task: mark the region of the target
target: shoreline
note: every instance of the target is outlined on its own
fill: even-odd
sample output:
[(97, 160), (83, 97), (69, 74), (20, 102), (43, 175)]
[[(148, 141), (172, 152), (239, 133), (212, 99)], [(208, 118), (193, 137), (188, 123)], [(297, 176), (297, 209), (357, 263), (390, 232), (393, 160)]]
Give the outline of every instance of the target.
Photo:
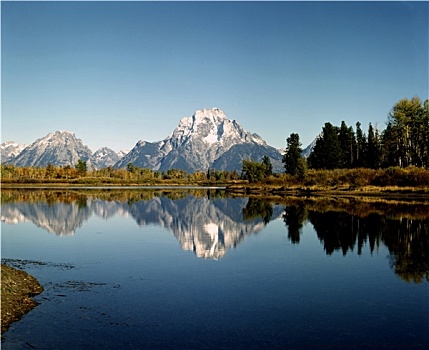
[(295, 196), (306, 197), (310, 196), (317, 197), (368, 197), (391, 198), (402, 198), (429, 199), (429, 186), (336, 186), (324, 186), (320, 185), (306, 186), (285, 186), (273, 185), (262, 183), (247, 183), (243, 181), (239, 183), (200, 184), (196, 183), (184, 184), (175, 183), (159, 184), (89, 184), (47, 183), (40, 184), (4, 183), (0, 183), (2, 189), (7, 190), (161, 190), (165, 189), (170, 190), (224, 190), (229, 194), (236, 196), (247, 196), (282, 197)]
[(331, 187), (317, 186), (305, 187), (293, 186), (289, 187), (279, 186), (266, 186), (263, 184), (249, 184), (247, 185), (231, 185), (226, 187), (227, 192), (235, 195), (244, 196), (250, 195), (273, 196), (279, 197), (296, 196), (300, 196), (304, 197), (311, 196), (324, 197), (381, 197), (390, 198), (397, 197), (424, 198), (429, 199), (429, 187), (407, 187), (389, 186), (381, 187), (375, 186), (349, 187), (341, 187), (335, 186)]
[(1, 263), (1, 334), (4, 334), (12, 323), (18, 321), (27, 313), (37, 306), (39, 304), (31, 298), (43, 292), (43, 288), (35, 278), (24, 271), (9, 266)]

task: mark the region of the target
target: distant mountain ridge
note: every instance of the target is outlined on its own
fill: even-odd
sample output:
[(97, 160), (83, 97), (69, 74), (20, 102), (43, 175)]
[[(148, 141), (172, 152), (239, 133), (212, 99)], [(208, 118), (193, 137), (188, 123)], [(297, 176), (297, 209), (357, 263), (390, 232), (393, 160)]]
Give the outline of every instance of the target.
[[(55, 131), (26, 146), (13, 142), (1, 143), (2, 163), (10, 163), (19, 166), (35, 166), (42, 167), (51, 164), (58, 166), (75, 165), (79, 159), (86, 161), (89, 169), (94, 168), (98, 169), (113, 166), (120, 169), (131, 163), (135, 166), (161, 171), (166, 171), (173, 168), (184, 170), (191, 173), (197, 171), (206, 171), (210, 169), (241, 171), (243, 159), (262, 160), (263, 156), (268, 156), (272, 162), (274, 172), (283, 172), (282, 155), (281, 151), (270, 146), (257, 134), (246, 131), (237, 121), (228, 119), (223, 111), (218, 108), (197, 110), (191, 117), (185, 117), (181, 119), (178, 126), (164, 140), (156, 142), (138, 141), (132, 150), (125, 152), (121, 151), (117, 153), (107, 147), (103, 147), (94, 152), (70, 131)], [(311, 145), (303, 152), (306, 156), (312, 149)]]
[(93, 167), (97, 169), (112, 166), (121, 159), (120, 155), (109, 148), (103, 147), (93, 153), (88, 146), (84, 145), (81, 139), (78, 139), (73, 132), (67, 131), (55, 131), (39, 139), (27, 146), (18, 144), (14, 142), (8, 142), (1, 144), (2, 158), (2, 163), (10, 163), (19, 166), (30, 166), (43, 167), (49, 164), (57, 166), (75, 165), (79, 159), (86, 161), (89, 168)]
[(1, 153), (1, 163), (5, 163), (19, 155), (26, 146), (27, 145), (20, 144), (13, 141), (7, 141), (9, 142), (5, 142), (0, 145)]

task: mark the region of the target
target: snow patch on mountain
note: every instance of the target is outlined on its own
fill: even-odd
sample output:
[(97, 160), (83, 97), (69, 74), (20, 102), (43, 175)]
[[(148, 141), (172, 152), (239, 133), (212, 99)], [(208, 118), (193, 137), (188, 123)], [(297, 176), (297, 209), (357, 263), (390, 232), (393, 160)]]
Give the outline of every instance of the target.
[(92, 162), (94, 167), (98, 169), (105, 168), (112, 166), (117, 163), (120, 159), (117, 153), (111, 149), (107, 147), (103, 147), (94, 152), (94, 153), (92, 157)]
[(18, 156), (27, 145), (17, 143), (17, 142), (12, 141), (8, 141), (0, 144), (1, 156), (1, 163), (8, 163), (12, 161), (16, 156)]
[(238, 152), (244, 149), (235, 147), (239, 145), (247, 145), (251, 152), (246, 152), (246, 156), (254, 160), (261, 161), (263, 155), (268, 155), (272, 160), (274, 171), (282, 170), (281, 163), (282, 154), (272, 147), (268, 146), (260, 136), (246, 131), (237, 121), (228, 119), (223, 111), (218, 108), (197, 110), (191, 117), (183, 117), (175, 130), (162, 141), (152, 143), (141, 141), (121, 160), (114, 166), (119, 167), (124, 167), (131, 162), (136, 166), (147, 167), (153, 170), (167, 170), (173, 168), (182, 169), (189, 172), (200, 171), (205, 171), (212, 167), (216, 164), (220, 166), (219, 170), (241, 170), (242, 158), (238, 155), (231, 156), (229, 160), (220, 161), (224, 155), (233, 148)]
[(13, 163), (18, 166), (47, 166), (49, 163), (57, 166), (75, 165), (79, 159), (86, 161), (88, 166), (91, 166), (92, 156), (92, 152), (89, 147), (83, 144), (82, 140), (78, 139), (73, 132), (67, 131), (55, 131), (37, 140), (32, 144), (23, 149), (18, 156), (13, 159)]

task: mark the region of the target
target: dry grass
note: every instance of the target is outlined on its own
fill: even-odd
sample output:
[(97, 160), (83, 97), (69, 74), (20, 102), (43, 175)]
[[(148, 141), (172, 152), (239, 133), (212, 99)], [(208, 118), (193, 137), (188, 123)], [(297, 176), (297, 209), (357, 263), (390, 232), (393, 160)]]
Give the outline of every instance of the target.
[(38, 283), (36, 279), (28, 274), (24, 271), (15, 269), (11, 267), (1, 264), (1, 334), (3, 334), (8, 328), (11, 323), (17, 321), (26, 313), (32, 309), (38, 304), (30, 297), (39, 294), (43, 291), (43, 287)]

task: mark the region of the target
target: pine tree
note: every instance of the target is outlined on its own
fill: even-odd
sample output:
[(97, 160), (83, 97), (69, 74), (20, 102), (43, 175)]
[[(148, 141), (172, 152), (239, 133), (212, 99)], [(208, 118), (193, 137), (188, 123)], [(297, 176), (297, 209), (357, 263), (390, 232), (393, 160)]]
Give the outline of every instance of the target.
[(376, 169), (380, 167), (380, 160), (381, 156), (380, 151), (380, 147), (378, 138), (378, 134), (374, 133), (374, 130), (371, 123), (369, 123), (368, 134), (367, 147), (366, 158), (365, 163), (367, 167), (374, 169)]
[(421, 134), (420, 145), (422, 152), (422, 162), (424, 167), (429, 168), (429, 99), (426, 99), (423, 106), (422, 119), (422, 130)]
[(291, 133), (287, 140), (287, 146), (285, 154), (284, 153), (282, 161), (284, 164), (286, 174), (303, 176), (305, 171), (304, 163), (304, 159), (301, 155), (302, 151), (298, 133)]
[(322, 135), (317, 141), (313, 151), (309, 158), (308, 157), (309, 166), (316, 169), (331, 169), (340, 168), (342, 164), (343, 155), (338, 136), (338, 129), (328, 122), (326, 122), (324, 127), (322, 131)]
[(86, 176), (87, 172), (87, 164), (85, 160), (79, 159), (76, 165), (75, 166), (76, 170), (80, 176)]
[(361, 123), (357, 121), (356, 126), (356, 149), (355, 162), (354, 166), (357, 167), (365, 167), (366, 165), (366, 156), (367, 144), (366, 137), (361, 128)]
[(273, 173), (273, 167), (271, 163), (270, 158), (268, 156), (264, 156), (263, 159), (262, 163), (265, 165), (265, 177), (271, 176)]
[(346, 122), (342, 121), (339, 132), (339, 136), (338, 136), (343, 156), (341, 160), (341, 168), (351, 168), (354, 162), (356, 149), (356, 145), (354, 132), (352, 127), (347, 127)]

